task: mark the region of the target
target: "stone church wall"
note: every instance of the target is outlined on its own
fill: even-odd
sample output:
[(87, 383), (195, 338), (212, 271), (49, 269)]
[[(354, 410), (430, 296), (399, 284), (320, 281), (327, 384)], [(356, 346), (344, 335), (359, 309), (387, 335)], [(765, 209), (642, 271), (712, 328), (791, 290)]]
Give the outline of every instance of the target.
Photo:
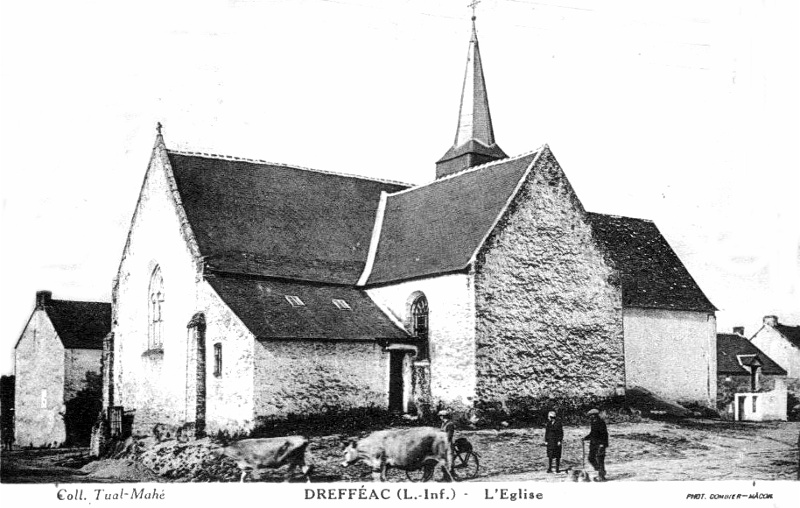
[(410, 330), (410, 306), (415, 295), (422, 293), (426, 296), (429, 306), (429, 343), (432, 403), (436, 406), (440, 402), (446, 405), (455, 404), (471, 406), (475, 395), (475, 315), (473, 282), (471, 274), (451, 274), (409, 281), (393, 285), (367, 289), (368, 294), (378, 305), (387, 310)]
[[(222, 429), (231, 432), (250, 430), (255, 422), (254, 411), (254, 370), (255, 340), (252, 334), (240, 320), (220, 298), (207, 282), (203, 282), (202, 286), (200, 306), (205, 315), (207, 325), (206, 332), (206, 384), (207, 432), (212, 433)], [(215, 358), (214, 347), (217, 343), (222, 345), (222, 370), (219, 376), (215, 375)]]
[(481, 403), (491, 407), (511, 409), (516, 403), (525, 405), (546, 404), (548, 398), (568, 398), (574, 401), (612, 395), (618, 385), (624, 383), (623, 320), (620, 291), (614, 273), (593, 241), (590, 227), (584, 219), (583, 209), (566, 178), (549, 150), (545, 149), (506, 213), (478, 255), (475, 276), (477, 365), (477, 396)]
[(716, 323), (714, 315), (703, 312), (695, 312), (629, 308), (624, 311), (626, 374), (627, 386), (640, 386), (666, 398), (682, 402), (698, 403), (710, 407), (716, 406), (716, 383), (717, 377), (716, 354)]
[(66, 429), (60, 413), (64, 413), (64, 367), (65, 351), (50, 320), (43, 310), (36, 310), (24, 331), (15, 351), (16, 391), (15, 403), (16, 445), (21, 446), (43, 446), (63, 443), (66, 438)]
[[(149, 434), (156, 423), (181, 424), (185, 418), (185, 405), (187, 325), (197, 309), (197, 284), (199, 276), (194, 256), (185, 238), (185, 231), (172, 197), (163, 163), (163, 149), (158, 149), (154, 153), (136, 210), (113, 292), (116, 324), (112, 326), (115, 334), (115, 365), (114, 370), (116, 403), (124, 407), (126, 412), (134, 411), (133, 427), (134, 434)], [(157, 265), (161, 268), (164, 287), (163, 320), (163, 349), (150, 349), (148, 343), (148, 299), (151, 274)]]
[(257, 417), (278, 418), (289, 414), (302, 415), (314, 414), (328, 409), (345, 410), (355, 408), (375, 407), (385, 410), (388, 406), (388, 356), (376, 342), (282, 340), (278, 341), (258, 340), (255, 346), (255, 410)]

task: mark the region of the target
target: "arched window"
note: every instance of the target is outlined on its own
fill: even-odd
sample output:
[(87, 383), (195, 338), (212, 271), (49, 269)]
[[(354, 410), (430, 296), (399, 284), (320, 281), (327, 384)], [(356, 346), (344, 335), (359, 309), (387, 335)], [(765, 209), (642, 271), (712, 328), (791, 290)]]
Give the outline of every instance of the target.
[(418, 360), (428, 360), (428, 343), (429, 321), (429, 312), (427, 298), (423, 295), (419, 295), (413, 302), (410, 309), (411, 319), (411, 327), (413, 336), (417, 337), (418, 341), (419, 352), (417, 356)]
[(163, 309), (164, 299), (163, 278), (161, 272), (160, 267), (156, 266), (151, 276), (148, 295), (148, 349), (163, 349)]

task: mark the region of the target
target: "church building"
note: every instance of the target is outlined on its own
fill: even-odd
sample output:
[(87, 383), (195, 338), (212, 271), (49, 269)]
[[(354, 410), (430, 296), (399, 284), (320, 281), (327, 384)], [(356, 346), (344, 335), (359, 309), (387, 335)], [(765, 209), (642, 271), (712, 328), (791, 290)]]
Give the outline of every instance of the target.
[(652, 221), (586, 212), (548, 145), (509, 158), (495, 141), (474, 19), (455, 141), (435, 165), (435, 181), (419, 186), (220, 155), (169, 150), (159, 128), (113, 288), (113, 330), (106, 343), (109, 369), (105, 404), (133, 417), (134, 432), (145, 432), (159, 422), (206, 432), (247, 430), (263, 419), (367, 407), (403, 412), (427, 411), (442, 406), (461, 408), (513, 407), (562, 400), (599, 400), (637, 385), (669, 398), (712, 406), (716, 398), (716, 311)]

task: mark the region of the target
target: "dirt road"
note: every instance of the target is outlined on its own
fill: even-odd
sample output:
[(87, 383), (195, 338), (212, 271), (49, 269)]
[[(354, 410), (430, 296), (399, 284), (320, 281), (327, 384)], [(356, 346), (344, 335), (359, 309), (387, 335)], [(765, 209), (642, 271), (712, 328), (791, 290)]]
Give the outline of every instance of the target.
[[(609, 481), (756, 480), (793, 480), (797, 478), (798, 462), (797, 444), (800, 422), (764, 423), (736, 423), (700, 420), (679, 423), (649, 422), (609, 425), (610, 443), (606, 460)], [(82, 464), (81, 451), (21, 451), (3, 452), (0, 480), (5, 483), (54, 483), (120, 481), (153, 481), (159, 479), (140, 465), (119, 461), (95, 462), (79, 470)], [(542, 428), (528, 429), (478, 430), (457, 432), (457, 437), (468, 438), (480, 456), (480, 472), (475, 481), (564, 481), (566, 475), (547, 474)], [(357, 436), (334, 435), (312, 438), (310, 449), (316, 463), (315, 482), (370, 482), (371, 474), (367, 466), (357, 465), (341, 468), (342, 445)], [(582, 427), (565, 427), (562, 469), (581, 468), (581, 439), (589, 430)], [(283, 481), (283, 471), (265, 473), (260, 481)], [(390, 474), (389, 481), (406, 481), (405, 473), (397, 471)], [(237, 473), (227, 478), (239, 478)]]

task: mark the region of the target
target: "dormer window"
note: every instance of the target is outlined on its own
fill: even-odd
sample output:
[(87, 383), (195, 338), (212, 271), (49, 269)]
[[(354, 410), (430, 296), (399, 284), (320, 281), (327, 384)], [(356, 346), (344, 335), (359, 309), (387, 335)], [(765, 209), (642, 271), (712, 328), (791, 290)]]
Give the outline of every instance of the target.
[(342, 310), (352, 310), (350, 306), (345, 300), (341, 299), (332, 299), (333, 304), (339, 309)]
[(286, 295), (285, 297), (287, 301), (291, 304), (292, 307), (300, 307), (305, 306), (304, 302), (298, 297), (296, 296), (290, 295)]

